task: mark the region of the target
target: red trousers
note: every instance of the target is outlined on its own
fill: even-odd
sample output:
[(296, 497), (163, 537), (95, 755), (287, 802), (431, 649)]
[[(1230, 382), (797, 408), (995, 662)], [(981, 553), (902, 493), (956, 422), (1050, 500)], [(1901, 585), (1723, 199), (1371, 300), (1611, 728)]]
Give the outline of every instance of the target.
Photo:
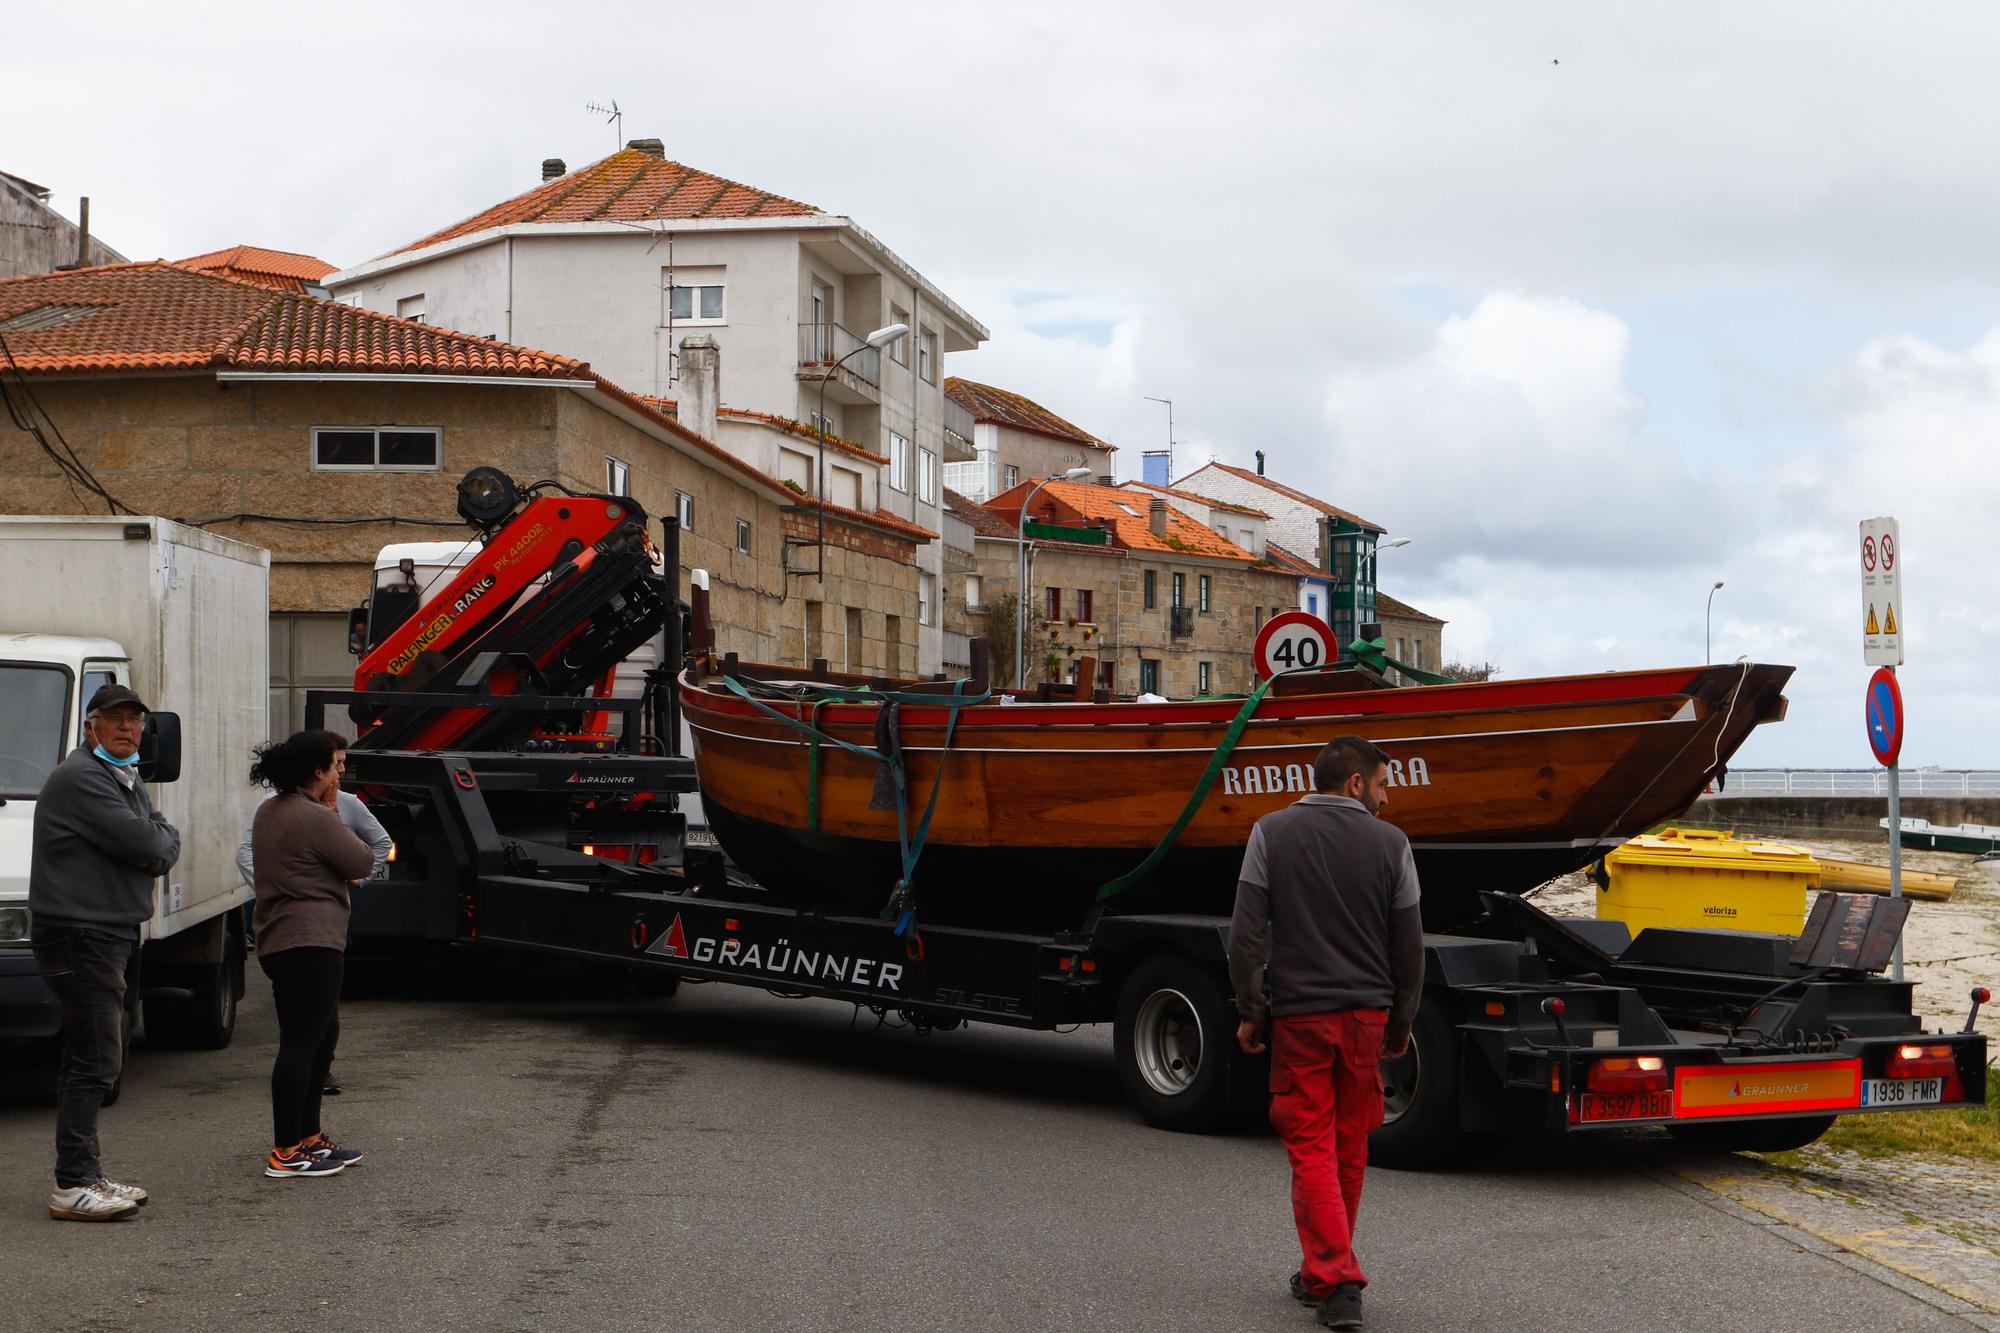
[(1367, 1283), (1352, 1250), (1352, 1236), (1363, 1187), (1369, 1133), (1382, 1123), (1381, 1046), (1388, 1013), (1382, 1010), (1356, 1009), (1273, 1018), (1271, 1039), (1270, 1118), (1291, 1157), (1293, 1210), (1302, 1253), (1299, 1272), (1307, 1289), (1321, 1295), (1344, 1283)]

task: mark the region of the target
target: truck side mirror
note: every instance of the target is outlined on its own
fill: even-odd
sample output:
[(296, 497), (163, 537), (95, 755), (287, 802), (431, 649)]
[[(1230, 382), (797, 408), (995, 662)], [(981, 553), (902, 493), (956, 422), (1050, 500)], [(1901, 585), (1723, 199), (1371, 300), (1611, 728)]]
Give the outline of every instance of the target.
[(365, 655), (367, 646), (366, 641), (369, 606), (365, 603), (351, 609), (349, 613), (348, 628), (348, 651), (357, 657)]
[(145, 782), (170, 783), (179, 779), (182, 764), (181, 725), (178, 714), (171, 712), (148, 712), (146, 716), (139, 748), (139, 775)]

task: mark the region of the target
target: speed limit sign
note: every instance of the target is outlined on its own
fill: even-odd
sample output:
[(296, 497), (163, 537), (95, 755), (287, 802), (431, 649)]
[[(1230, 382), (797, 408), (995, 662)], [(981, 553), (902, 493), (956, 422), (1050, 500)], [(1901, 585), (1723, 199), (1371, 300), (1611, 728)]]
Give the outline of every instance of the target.
[(1330, 665), (1337, 657), (1331, 630), (1325, 621), (1305, 611), (1293, 610), (1274, 616), (1259, 630), (1254, 643), (1254, 665), (1260, 679), (1293, 669), (1308, 669)]

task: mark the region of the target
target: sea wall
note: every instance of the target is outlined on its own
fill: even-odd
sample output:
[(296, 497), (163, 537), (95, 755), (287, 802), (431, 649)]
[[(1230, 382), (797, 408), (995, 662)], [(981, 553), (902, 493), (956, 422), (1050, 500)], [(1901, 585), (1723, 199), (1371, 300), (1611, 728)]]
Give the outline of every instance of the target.
[[(1704, 825), (1729, 825), (1765, 833), (1879, 833), (1879, 822), (1888, 814), (1884, 797), (1737, 797), (1715, 795), (1702, 797), (1688, 813), (1687, 821)], [(1923, 818), (1937, 825), (1954, 826), (1963, 823), (2000, 825), (2000, 798), (1912, 797), (1901, 800), (1901, 816)]]

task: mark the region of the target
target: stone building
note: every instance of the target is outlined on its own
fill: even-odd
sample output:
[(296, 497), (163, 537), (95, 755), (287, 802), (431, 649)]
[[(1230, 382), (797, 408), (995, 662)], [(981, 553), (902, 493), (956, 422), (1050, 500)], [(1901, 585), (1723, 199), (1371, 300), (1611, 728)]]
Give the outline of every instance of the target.
[[(305, 687), (350, 684), (345, 611), (365, 598), (376, 553), (384, 544), (464, 534), (455, 509), (455, 483), (471, 466), (494, 465), (522, 481), (549, 478), (581, 491), (630, 495), (651, 515), (683, 519), (682, 564), (709, 570), (719, 648), (792, 665), (832, 651), (870, 671), (906, 669), (916, 660), (916, 624), (900, 610), (917, 602), (917, 552), (934, 534), (896, 518), (826, 505), (822, 547), (820, 506), (577, 361), (155, 262), (0, 281), (0, 328), (13, 362), (0, 355), (10, 402), (39, 428), (33, 433), (0, 423), (0, 513), (103, 513), (107, 505), (59, 468), (55, 456), (66, 449), (126, 511), (167, 516), (271, 548), (272, 727), (297, 724)], [(824, 579), (802, 574), (824, 554)]]
[(94, 265), (124, 262), (124, 257), (93, 234), (85, 242), (81, 228), (57, 211), (51, 203), (51, 189), (0, 170), (0, 279), (44, 273), (79, 264)]
[(973, 502), (986, 503), (1024, 480), (1057, 477), (1077, 467), (1089, 468), (1094, 481), (1109, 486), (1113, 481), (1113, 458), (1116, 447), (1092, 435), (1021, 394), (954, 377), (945, 381), (945, 395), (972, 421), (974, 459), (946, 464), (945, 483)]
[[(337, 298), (375, 311), (567, 353), (647, 398), (677, 400), (688, 419), (690, 339), (706, 339), (723, 361), (715, 404), (829, 433), (856, 447), (828, 453), (823, 473), (817, 444), (781, 430), (727, 430), (712, 438), (760, 472), (850, 511), (884, 514), (918, 530), (936, 533), (942, 524), (942, 467), (974, 455), (966, 432), (951, 429), (942, 387), (944, 354), (976, 348), (988, 335), (984, 326), (876, 237), (845, 216), (670, 161), (658, 139), (633, 139), (622, 151), (572, 172), (557, 158), (543, 162), (542, 182), (517, 196), (326, 279)], [(937, 593), (945, 573), (943, 544), (927, 541), (917, 547), (919, 586), (898, 619), (914, 624), (918, 649), (909, 667), (931, 673), (943, 667), (946, 634)], [(910, 331), (880, 349), (866, 345), (867, 334), (898, 323)]]
[(1419, 610), (1385, 593), (1377, 592), (1377, 614), (1385, 646), (1391, 658), (1422, 670), (1437, 671), (1443, 666), (1442, 632), (1446, 621)]
[[(1166, 496), (1143, 497), (1126, 490), (1080, 482), (1052, 482), (1035, 492), (1027, 514), (1027, 678), (1073, 679), (1084, 656), (1096, 659), (1099, 683), (1121, 694), (1154, 693), (1175, 697), (1248, 689), (1253, 682), (1252, 646), (1254, 609), (1287, 599), (1295, 581), (1173, 507)], [(1024, 482), (985, 506), (977, 537), (982, 600), (1018, 605), (1022, 550), (1014, 535), (1032, 484)], [(1012, 644), (993, 644), (995, 657), (1011, 657)], [(991, 610), (980, 623), (990, 630)]]

